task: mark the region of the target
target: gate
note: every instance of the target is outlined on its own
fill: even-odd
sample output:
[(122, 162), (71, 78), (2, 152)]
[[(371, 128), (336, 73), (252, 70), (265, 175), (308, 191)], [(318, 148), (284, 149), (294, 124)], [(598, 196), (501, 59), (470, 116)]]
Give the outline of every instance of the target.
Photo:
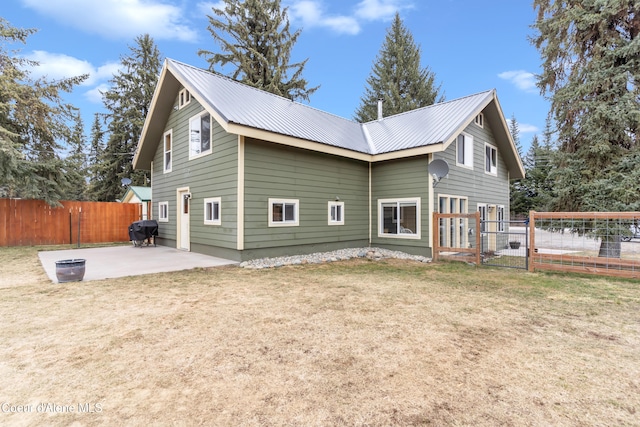
[(481, 221), (480, 226), (480, 246), (482, 263), (486, 265), (511, 268), (528, 269), (529, 265), (529, 219), (522, 221)]

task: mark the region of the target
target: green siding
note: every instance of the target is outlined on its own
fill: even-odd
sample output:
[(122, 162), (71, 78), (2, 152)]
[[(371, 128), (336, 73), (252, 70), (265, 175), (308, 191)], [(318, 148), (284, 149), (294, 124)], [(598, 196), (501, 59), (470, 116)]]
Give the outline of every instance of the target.
[[(425, 255), (431, 255), (431, 242), (429, 242), (429, 208), (428, 204), (429, 194), (428, 155), (372, 164), (372, 197), (371, 204), (372, 216), (371, 233), (373, 246), (380, 246)], [(421, 206), (420, 215), (420, 239), (411, 239), (395, 237), (378, 237), (378, 199), (398, 199), (400, 198), (419, 198)]]
[[(360, 244), (368, 238), (367, 190), (368, 186), (368, 163), (320, 153), (286, 147), (247, 138), (245, 148), (245, 249), (249, 251), (262, 249), (304, 245), (325, 245), (331, 243), (350, 246), (346, 243), (356, 241)], [(268, 227), (268, 198), (299, 199), (299, 226), (283, 227)], [(335, 200), (337, 195), (344, 204), (345, 225), (328, 225), (328, 202)], [(291, 253), (300, 252), (293, 247)], [(282, 251), (273, 249), (274, 254)]]
[[(158, 219), (158, 202), (169, 201), (169, 222), (159, 223), (159, 234), (175, 246), (177, 227), (177, 211), (176, 188), (189, 187), (192, 196), (190, 208), (190, 241), (192, 246), (211, 245), (235, 250), (237, 246), (237, 178), (238, 136), (226, 133), (219, 124), (212, 120), (213, 131), (212, 144), (212, 153), (189, 161), (188, 133), (189, 129), (189, 119), (204, 110), (194, 97), (183, 109), (171, 112), (165, 127), (165, 132), (172, 128), (173, 135), (172, 163), (172, 172), (163, 173), (163, 142), (159, 141), (153, 165), (153, 216)], [(204, 225), (204, 198), (221, 197), (222, 226)]]
[(509, 180), (506, 166), (499, 150), (498, 151), (498, 176), (485, 173), (485, 142), (497, 147), (491, 130), (486, 120), (483, 128), (472, 123), (463, 131), (472, 136), (474, 141), (473, 154), (474, 159), (473, 170), (456, 165), (456, 145), (455, 140), (444, 152), (435, 154), (433, 158), (440, 158), (446, 160), (450, 168), (448, 176), (440, 181), (434, 189), (434, 209), (438, 210), (438, 195), (463, 196), (468, 197), (468, 207), (469, 213), (476, 212), (478, 203), (505, 205), (506, 217), (509, 213)]

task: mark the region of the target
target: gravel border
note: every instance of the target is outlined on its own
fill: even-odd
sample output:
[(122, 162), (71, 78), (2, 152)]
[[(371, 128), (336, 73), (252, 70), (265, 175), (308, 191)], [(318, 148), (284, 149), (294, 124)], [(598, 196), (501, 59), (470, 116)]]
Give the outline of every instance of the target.
[(404, 253), (404, 252), (372, 247), (365, 247), (363, 248), (353, 248), (343, 249), (327, 252), (323, 252), (304, 255), (287, 256), (270, 258), (262, 258), (253, 260), (245, 261), (238, 265), (243, 268), (254, 269), (274, 268), (289, 265), (318, 264), (328, 262), (347, 260), (354, 258), (367, 258), (376, 260), (387, 258), (391, 258), (411, 260), (426, 263), (431, 262), (431, 258)]

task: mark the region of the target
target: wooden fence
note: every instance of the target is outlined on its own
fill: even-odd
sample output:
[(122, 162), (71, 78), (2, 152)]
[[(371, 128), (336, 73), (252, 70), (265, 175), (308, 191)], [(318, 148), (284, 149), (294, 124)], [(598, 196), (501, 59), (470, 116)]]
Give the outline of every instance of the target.
[(481, 261), (480, 246), (480, 214), (477, 212), (472, 214), (448, 214), (434, 213), (433, 218), (434, 239), (433, 246), (433, 260), (436, 261), (440, 259), (452, 259), (458, 261), (474, 262), (479, 266)]
[(551, 270), (633, 278), (640, 278), (640, 212), (559, 212), (553, 213), (531, 211), (530, 216), (530, 271), (539, 270)]
[(119, 242), (129, 241), (128, 228), (131, 223), (141, 219), (141, 205), (112, 202), (92, 202), (62, 201), (62, 207), (52, 207), (40, 200), (6, 199), (0, 199), (0, 247), (64, 244), (77, 244)]

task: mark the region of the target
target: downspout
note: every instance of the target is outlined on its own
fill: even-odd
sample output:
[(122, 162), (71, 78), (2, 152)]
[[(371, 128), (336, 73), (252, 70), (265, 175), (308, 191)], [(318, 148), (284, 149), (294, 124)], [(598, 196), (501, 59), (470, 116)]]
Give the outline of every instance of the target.
[(372, 243), (372, 164), (370, 160), (369, 165), (369, 170), (368, 183), (369, 187), (368, 190), (369, 194), (368, 199), (369, 207), (368, 205), (369, 217), (369, 247), (371, 247)]
[[(434, 245), (433, 238), (433, 231), (434, 223), (433, 225), (434, 211), (434, 193), (433, 180), (431, 176), (430, 171), (428, 171), (428, 194), (429, 198), (428, 203), (429, 226), (428, 229), (428, 244), (431, 249), (432, 254), (431, 255), (433, 258), (433, 249)], [(433, 159), (433, 154), (429, 154), (428, 157), (427, 164), (430, 164)]]

